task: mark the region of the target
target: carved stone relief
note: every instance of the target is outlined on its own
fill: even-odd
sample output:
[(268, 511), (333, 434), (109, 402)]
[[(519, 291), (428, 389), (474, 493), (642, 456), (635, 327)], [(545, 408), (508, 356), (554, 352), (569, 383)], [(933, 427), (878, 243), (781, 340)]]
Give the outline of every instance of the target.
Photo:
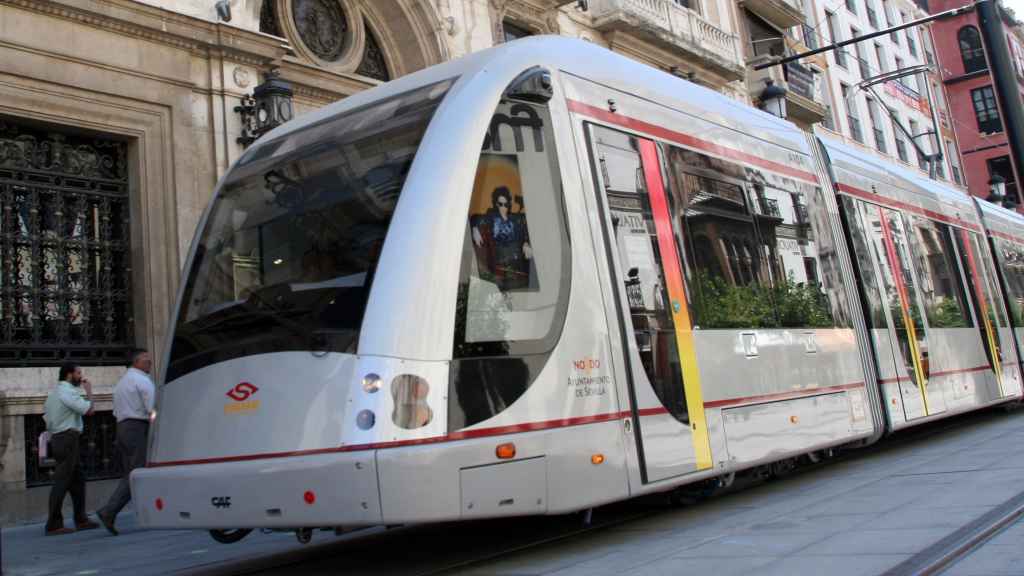
[(340, 6), (335, 0), (292, 0), (292, 18), (301, 40), (317, 57), (328, 62), (336, 62), (341, 58), (347, 33), (349, 28), (347, 19)]

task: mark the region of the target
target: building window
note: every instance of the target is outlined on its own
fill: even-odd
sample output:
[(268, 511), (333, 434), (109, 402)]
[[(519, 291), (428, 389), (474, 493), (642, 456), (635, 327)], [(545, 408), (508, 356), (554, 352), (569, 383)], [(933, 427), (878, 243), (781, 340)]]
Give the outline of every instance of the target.
[(908, 50), (911, 55), (917, 57), (917, 44), (914, 37), (914, 33), (913, 28), (909, 28), (905, 30), (906, 34), (907, 44)]
[(279, 37), (286, 37), (282, 31), (276, 8), (277, 3), (276, 0), (263, 0), (260, 11), (260, 16), (259, 31)]
[(502, 21), (503, 37), (503, 41), (507, 42), (533, 35), (530, 31), (507, 20)]
[[(86, 481), (116, 478), (122, 474), (121, 460), (118, 456), (115, 444), (116, 436), (116, 421), (111, 411), (90, 413), (82, 418), (84, 426), (79, 438), (80, 471)], [(38, 439), (41, 433), (47, 429), (43, 416), (39, 414), (32, 414), (24, 416), (25, 459), (25, 479), (27, 487), (52, 485), (55, 468), (39, 458)], [(53, 372), (55, 377), (58, 369), (54, 368)]]
[(817, 49), (819, 46), (816, 29), (813, 27), (806, 24), (802, 24), (802, 34), (805, 45), (810, 49)]
[(882, 120), (877, 102), (872, 98), (867, 98), (868, 110), (876, 148), (880, 153), (887, 153), (887, 149), (884, 132), (882, 128)]
[(781, 32), (748, 10), (745, 14), (750, 37), (751, 51), (755, 56), (765, 55), (782, 56), (785, 52), (785, 41)]
[(1006, 183), (1006, 189), (1005, 194), (1007, 199), (1013, 199), (1019, 202), (1020, 198), (1017, 189), (1014, 172), (1011, 164), (1009, 156), (1001, 156), (985, 160), (990, 178), (996, 175), (1002, 176)]
[[(928, 164), (925, 157), (922, 153), (923, 145), (920, 145), (920, 149), (917, 145), (914, 148), (919, 168), (926, 171)], [(920, 133), (920, 126), (916, 121), (911, 119), (909, 122), (909, 130), (914, 141), (916, 142)]]
[(869, 24), (872, 28), (878, 29), (879, 25), (876, 11), (875, 11), (871, 5), (871, 0), (865, 0), (865, 7)]
[(983, 48), (978, 30), (973, 26), (965, 26), (959, 30), (958, 35), (959, 43), (964, 69), (965, 74), (987, 69), (987, 65)]
[[(900, 43), (900, 35), (898, 31), (891, 31), (890, 34), (890, 38), (894, 44), (899, 45)], [(892, 21), (889, 22), (889, 26), (895, 26), (900, 24), (901, 22), (900, 16), (898, 14), (894, 13), (892, 17)]]
[(125, 142), (45, 129), (0, 118), (0, 219), (0, 366), (57, 365), (67, 360), (88, 364), (123, 364), (135, 342), (133, 333), (132, 276), (127, 146)]
[(1003, 128), (1001, 122), (992, 87), (990, 85), (970, 91), (977, 121), (979, 131), (983, 133), (988, 133), (1001, 132)]
[(959, 154), (954, 142), (950, 140), (946, 140), (946, 148), (953, 178), (957, 185), (964, 185), (959, 158)]
[[(826, 21), (829, 35), (829, 39), (833, 44), (841, 41), (837, 34), (837, 29), (835, 26), (835, 14), (830, 12), (826, 12)], [(833, 50), (835, 59), (837, 65), (845, 68), (847, 65), (845, 49), (840, 48)]]
[(864, 143), (857, 107), (856, 99), (851, 95), (849, 86), (845, 84), (841, 84), (841, 90), (843, 99), (847, 109), (847, 119), (851, 137), (858, 142)]
[(856, 0), (845, 0), (845, 5), (848, 10), (853, 14), (857, 14), (856, 4)]
[[(864, 52), (862, 43), (856, 43), (855, 47), (861, 79), (866, 79), (872, 76), (869, 62), (867, 57)], [(860, 33), (855, 29), (851, 28), (851, 37), (857, 37)]]
[(900, 127), (898, 117), (894, 114), (891, 115), (892, 121), (892, 125), (898, 158), (904, 162), (909, 162), (906, 144), (903, 132)]
[(875, 44), (875, 48), (876, 54), (878, 61), (879, 69), (880, 73), (884, 73), (888, 71), (887, 61), (885, 55), (883, 46), (879, 44)]

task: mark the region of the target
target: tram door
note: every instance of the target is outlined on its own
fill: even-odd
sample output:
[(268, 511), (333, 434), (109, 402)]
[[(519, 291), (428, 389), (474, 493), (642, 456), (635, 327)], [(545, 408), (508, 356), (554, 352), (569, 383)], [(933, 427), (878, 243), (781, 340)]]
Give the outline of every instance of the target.
[(978, 235), (960, 228), (956, 239), (957, 247), (969, 279), (969, 290), (974, 304), (979, 332), (989, 365), (993, 372), (996, 387), (993, 391), (993, 397), (1007, 397), (1018, 393), (1018, 386), (1012, 366), (1013, 351), (1012, 335), (1002, 301), (998, 296), (994, 266), (988, 251), (981, 242)]
[(633, 429), (643, 483), (652, 482), (712, 467), (711, 457), (692, 335), (680, 249), (674, 232), (656, 143), (591, 124), (587, 130), (594, 162), (605, 237), (598, 239), (607, 249), (613, 288), (605, 293), (605, 308), (622, 333), (621, 359), (629, 382)]
[(864, 213), (867, 217), (875, 245), (888, 311), (888, 324), (892, 353), (896, 364), (898, 385), (904, 409), (905, 420), (910, 420), (946, 411), (945, 397), (940, 393), (928, 394), (930, 367), (927, 336), (923, 311), (909, 247), (909, 231), (901, 215), (897, 211), (866, 203)]

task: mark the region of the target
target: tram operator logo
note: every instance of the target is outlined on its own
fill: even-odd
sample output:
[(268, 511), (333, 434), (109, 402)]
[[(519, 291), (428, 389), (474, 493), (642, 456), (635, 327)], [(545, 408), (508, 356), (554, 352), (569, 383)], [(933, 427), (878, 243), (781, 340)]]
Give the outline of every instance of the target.
[(260, 407), (260, 399), (251, 399), (259, 389), (259, 388), (249, 382), (241, 382), (229, 390), (225, 395), (235, 402), (224, 405), (224, 414), (230, 414), (255, 411)]

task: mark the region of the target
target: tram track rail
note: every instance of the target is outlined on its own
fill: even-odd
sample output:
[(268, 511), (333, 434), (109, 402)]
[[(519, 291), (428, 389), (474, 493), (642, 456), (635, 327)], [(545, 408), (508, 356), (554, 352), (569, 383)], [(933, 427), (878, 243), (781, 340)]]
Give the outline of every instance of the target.
[(933, 576), (941, 574), (954, 566), (1024, 516), (1024, 490), (985, 514), (971, 522), (889, 570), (880, 576)]

